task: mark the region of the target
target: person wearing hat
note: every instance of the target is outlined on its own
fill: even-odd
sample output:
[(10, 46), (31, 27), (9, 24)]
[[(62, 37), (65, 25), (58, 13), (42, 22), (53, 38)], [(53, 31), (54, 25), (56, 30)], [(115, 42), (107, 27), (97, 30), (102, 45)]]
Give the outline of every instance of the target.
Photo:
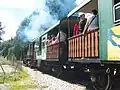
[(86, 24), (87, 20), (87, 18), (85, 18), (85, 14), (83, 14), (85, 13), (81, 14), (79, 24), (79, 29), (80, 33), (82, 33)]

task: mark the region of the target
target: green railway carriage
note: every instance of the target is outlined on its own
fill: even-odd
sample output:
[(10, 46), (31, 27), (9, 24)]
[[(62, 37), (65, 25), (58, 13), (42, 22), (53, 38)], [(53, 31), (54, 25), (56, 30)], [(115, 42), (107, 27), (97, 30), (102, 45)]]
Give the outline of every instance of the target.
[[(113, 81), (116, 77), (120, 75), (120, 54), (119, 56), (120, 50), (120, 25), (119, 27), (120, 21), (120, 0), (84, 0), (82, 3), (75, 8), (64, 18), (48, 29), (41, 35), (40, 40), (41, 62), (39, 63), (39, 67), (41, 70), (54, 71), (61, 72), (61, 69), (71, 69), (75, 70), (78, 69), (81, 71), (89, 72), (90, 73), (90, 77), (93, 84), (93, 87), (97, 90), (109, 90), (111, 87), (111, 81)], [(98, 11), (99, 21), (99, 30), (96, 30), (88, 31), (84, 34), (79, 34), (75, 36), (73, 36), (73, 30), (74, 24), (79, 22), (79, 18), (78, 14), (81, 12), (88, 13), (87, 15), (89, 16), (89, 14), (94, 8)], [(67, 36), (66, 44), (64, 50), (62, 50), (62, 48), (61, 43), (57, 43), (50, 45), (46, 45), (47, 40), (50, 35), (56, 36), (58, 32), (59, 34), (61, 29)], [(62, 66), (63, 68), (60, 67)]]

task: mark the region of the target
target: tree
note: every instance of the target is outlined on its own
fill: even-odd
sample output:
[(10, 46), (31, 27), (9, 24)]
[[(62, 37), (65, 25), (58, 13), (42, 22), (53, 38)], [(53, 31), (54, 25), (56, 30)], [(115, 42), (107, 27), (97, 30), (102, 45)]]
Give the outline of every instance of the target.
[(18, 60), (20, 60), (21, 56), (22, 58), (22, 53), (24, 50), (25, 45), (26, 43), (22, 41), (17, 38), (13, 38), (9, 40), (2, 43), (1, 47), (1, 51), (0, 54), (3, 56), (9, 58), (7, 59), (12, 59), (14, 57)]

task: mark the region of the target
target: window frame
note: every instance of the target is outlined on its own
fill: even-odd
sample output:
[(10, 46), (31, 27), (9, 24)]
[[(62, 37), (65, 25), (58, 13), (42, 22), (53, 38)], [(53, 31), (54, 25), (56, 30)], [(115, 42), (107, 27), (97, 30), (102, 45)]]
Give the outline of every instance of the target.
[(116, 19), (115, 15), (116, 17), (115, 9), (118, 8), (116, 9), (120, 8), (120, 2), (118, 3), (113, 5), (113, 20), (115, 25), (116, 25), (120, 24), (120, 17), (117, 21)]

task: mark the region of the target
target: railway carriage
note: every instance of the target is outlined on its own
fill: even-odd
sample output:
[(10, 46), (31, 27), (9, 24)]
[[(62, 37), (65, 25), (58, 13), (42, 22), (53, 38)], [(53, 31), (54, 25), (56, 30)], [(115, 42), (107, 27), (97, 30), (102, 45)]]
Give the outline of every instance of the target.
[(37, 60), (39, 59), (38, 56), (38, 52), (37, 54), (38, 48), (38, 46), (37, 46), (35, 41), (31, 42), (28, 42), (25, 47), (25, 52), (24, 50), (25, 54), (25, 55), (23, 63), (27, 65), (26, 66), (32, 67), (33, 68), (37, 67)]
[[(85, 0), (81, 3), (75, 8), (64, 18), (48, 29), (41, 35), (39, 43), (39, 48), (41, 59), (37, 60), (39, 62), (38, 64), (38, 68), (43, 71), (50, 72), (55, 72), (56, 70), (58, 77), (60, 74), (64, 69), (68, 70), (72, 69), (73, 70), (78, 70), (81, 72), (89, 72), (90, 74), (90, 78), (92, 82), (93, 86), (96, 90), (109, 90), (111, 87), (111, 81), (115, 81), (118, 77), (120, 74), (120, 54), (119, 56), (120, 50), (120, 14), (120, 0)], [(73, 30), (74, 24), (78, 23), (79, 21), (79, 15), (77, 15), (81, 12), (88, 13), (85, 15), (89, 15), (89, 14), (94, 8), (98, 11), (99, 21), (99, 30), (96, 30), (88, 31), (84, 34), (79, 34), (75, 36), (73, 34)], [(56, 43), (49, 45), (46, 44), (49, 36), (53, 35), (56, 36), (58, 32), (59, 34), (61, 29), (67, 36), (66, 44), (62, 45), (60, 41)]]

